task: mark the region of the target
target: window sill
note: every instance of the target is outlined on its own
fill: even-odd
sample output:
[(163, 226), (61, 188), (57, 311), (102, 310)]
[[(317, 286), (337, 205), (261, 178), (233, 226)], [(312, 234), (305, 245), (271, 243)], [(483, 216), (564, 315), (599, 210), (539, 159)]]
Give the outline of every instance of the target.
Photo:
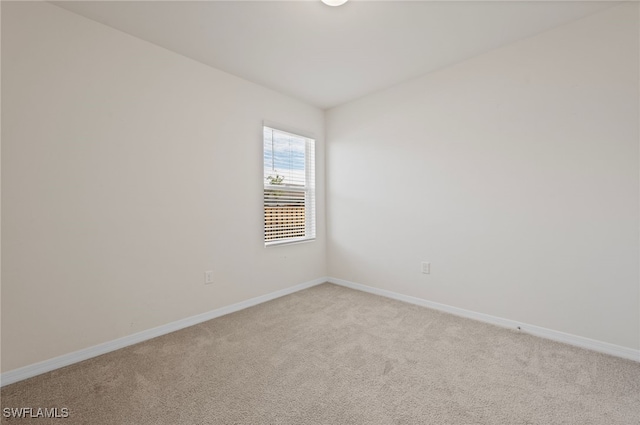
[(310, 238), (304, 237), (306, 238), (300, 238), (281, 240), (269, 242), (265, 242), (265, 248), (286, 245), (299, 244), (311, 242), (315, 241), (315, 237)]

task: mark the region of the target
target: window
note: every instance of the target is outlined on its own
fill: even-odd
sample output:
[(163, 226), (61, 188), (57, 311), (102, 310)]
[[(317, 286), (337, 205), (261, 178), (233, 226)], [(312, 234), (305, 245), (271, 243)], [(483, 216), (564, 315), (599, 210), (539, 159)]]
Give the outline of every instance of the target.
[(264, 237), (265, 245), (273, 245), (281, 243), (288, 243), (315, 239), (315, 169), (314, 140), (265, 126), (263, 132), (264, 158)]

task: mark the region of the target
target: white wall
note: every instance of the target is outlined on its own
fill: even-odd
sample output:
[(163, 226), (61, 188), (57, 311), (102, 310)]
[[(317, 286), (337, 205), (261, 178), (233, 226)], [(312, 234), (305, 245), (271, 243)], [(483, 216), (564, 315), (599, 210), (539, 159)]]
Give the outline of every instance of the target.
[[(2, 2), (2, 368), (4, 372), (326, 275), (327, 266), (332, 276), (422, 298), (633, 348), (640, 348), (638, 126), (638, 6), (626, 4), (327, 112), (330, 239), (324, 244), (324, 133), (322, 111), (47, 4)], [(312, 243), (264, 249), (261, 239), (261, 124), (263, 119), (317, 134), (318, 240)], [(213, 269), (217, 285), (204, 286), (202, 272)], [(432, 275), (420, 275), (419, 261), (432, 262)]]
[[(324, 112), (45, 3), (2, 3), (2, 371), (7, 371), (310, 280), (326, 275), (324, 205)], [(262, 179), (262, 120), (268, 120), (317, 135), (318, 241), (298, 245), (264, 248), (261, 203)], [(204, 270), (214, 270), (216, 284), (204, 286)]]
[[(639, 263), (638, 58), (638, 5), (628, 3), (334, 109), (327, 113), (327, 203), (329, 276), (635, 349), (640, 347)], [(420, 274), (420, 261), (432, 262), (432, 274)]]

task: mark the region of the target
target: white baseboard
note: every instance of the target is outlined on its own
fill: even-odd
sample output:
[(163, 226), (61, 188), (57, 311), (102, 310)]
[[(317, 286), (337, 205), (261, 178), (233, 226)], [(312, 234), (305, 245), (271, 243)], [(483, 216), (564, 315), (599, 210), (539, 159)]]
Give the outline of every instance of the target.
[(516, 329), (540, 337), (619, 357), (640, 362), (640, 350), (633, 349), (562, 332), (524, 323), (459, 308), (393, 292), (352, 282), (337, 278), (329, 277), (328, 282), (353, 289), (433, 309), (511, 329)]
[(633, 349), (540, 327), (502, 318), (429, 301), (415, 297), (409, 296), (332, 277), (326, 278), (320, 278), (214, 310), (176, 321), (114, 340), (0, 374), (0, 386), (5, 386), (47, 372), (104, 354), (222, 316), (327, 282), (405, 302), (512, 329), (519, 329), (530, 334), (556, 341), (615, 356), (640, 362), (640, 350)]
[(197, 324), (259, 304), (327, 282), (327, 278), (323, 277), (287, 288), (203, 313), (130, 335), (47, 360), (0, 374), (0, 386), (4, 386), (44, 373), (107, 353)]

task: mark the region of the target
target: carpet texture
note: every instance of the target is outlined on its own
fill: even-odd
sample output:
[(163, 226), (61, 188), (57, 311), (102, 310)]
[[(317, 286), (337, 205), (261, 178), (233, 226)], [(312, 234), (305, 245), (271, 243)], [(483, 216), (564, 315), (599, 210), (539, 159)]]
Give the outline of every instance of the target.
[(640, 363), (600, 354), (505, 329), (330, 284), (325, 284), (5, 387), (1, 392), (1, 407), (69, 408), (68, 419), (2, 419), (2, 423), (41, 424), (254, 424), (494, 424), (507, 425), (530, 424), (640, 424)]

